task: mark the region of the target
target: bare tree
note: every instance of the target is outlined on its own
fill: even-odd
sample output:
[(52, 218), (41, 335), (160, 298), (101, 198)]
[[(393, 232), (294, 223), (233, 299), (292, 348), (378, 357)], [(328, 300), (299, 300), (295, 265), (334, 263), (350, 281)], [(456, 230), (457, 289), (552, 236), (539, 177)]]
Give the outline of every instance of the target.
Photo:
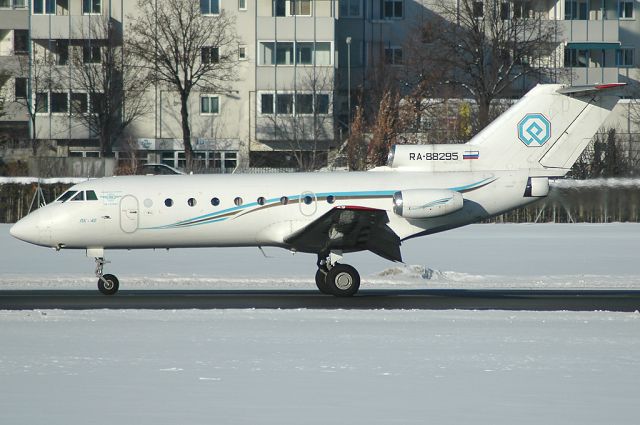
[(526, 77), (537, 81), (549, 76), (552, 71), (548, 61), (555, 52), (558, 28), (556, 22), (544, 18), (545, 12), (530, 9), (534, 3), (511, 0), (492, 1), (461, 0), (457, 2), (440, 1), (434, 10), (443, 18), (433, 22), (423, 29), (423, 48), (430, 65), (442, 71), (446, 83), (450, 86), (461, 88), (476, 101), (478, 109), (478, 130), (490, 123), (492, 102), (514, 88), (514, 83)]
[(399, 98), (398, 94), (391, 90), (387, 90), (384, 94), (380, 102), (376, 119), (372, 131), (372, 137), (369, 143), (368, 154), (368, 164), (373, 167), (385, 165), (391, 146), (396, 142), (396, 138), (398, 134), (398, 114)]
[(347, 161), (349, 170), (356, 171), (362, 171), (366, 169), (367, 152), (366, 129), (366, 125), (364, 117), (364, 110), (362, 106), (356, 106), (354, 116), (351, 125), (350, 134), (347, 141), (346, 152), (347, 150)]
[(133, 22), (130, 29), (132, 52), (151, 67), (151, 78), (159, 84), (163, 84), (177, 92), (180, 97), (182, 134), (187, 167), (191, 169), (192, 159), (191, 130), (189, 120), (189, 99), (193, 89), (200, 89), (215, 93), (230, 93), (230, 83), (236, 79), (237, 48), (238, 38), (235, 28), (235, 19), (223, 10), (214, 15), (203, 15), (199, 2), (191, 0), (138, 0), (138, 16), (130, 18)]
[(57, 68), (61, 78), (70, 78), (63, 74), (69, 72), (72, 87), (71, 100), (71, 115), (77, 119), (94, 135), (98, 136), (102, 157), (112, 157), (114, 142), (120, 138), (131, 123), (148, 112), (149, 106), (144, 93), (149, 86), (148, 69), (141, 64), (138, 56), (134, 56), (123, 42), (121, 30), (118, 23), (107, 17), (100, 17), (93, 20), (91, 25), (81, 36), (82, 44), (71, 46), (70, 68)]

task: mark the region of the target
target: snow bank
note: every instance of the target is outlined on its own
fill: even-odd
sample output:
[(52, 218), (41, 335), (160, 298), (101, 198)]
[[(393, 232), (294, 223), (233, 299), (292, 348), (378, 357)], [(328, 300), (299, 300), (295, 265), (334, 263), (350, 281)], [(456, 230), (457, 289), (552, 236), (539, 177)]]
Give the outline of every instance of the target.
[(35, 183), (46, 184), (75, 184), (83, 182), (88, 180), (88, 178), (78, 178), (66, 177), (48, 178), (26, 177), (0, 177), (0, 184), (31, 184)]

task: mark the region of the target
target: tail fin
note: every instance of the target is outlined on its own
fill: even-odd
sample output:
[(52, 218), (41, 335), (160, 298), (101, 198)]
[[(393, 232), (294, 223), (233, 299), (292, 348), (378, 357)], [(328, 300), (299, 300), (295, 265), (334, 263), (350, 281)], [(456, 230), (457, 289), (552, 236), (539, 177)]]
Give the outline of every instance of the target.
[(548, 176), (562, 176), (567, 173), (615, 106), (619, 98), (613, 91), (607, 89), (619, 87), (625, 84), (616, 84), (576, 87), (566, 87), (554, 84), (537, 86), (527, 93), (524, 97), (472, 139), (467, 145), (482, 152), (480, 168), (490, 170), (506, 170), (527, 169), (536, 170), (536, 174)]

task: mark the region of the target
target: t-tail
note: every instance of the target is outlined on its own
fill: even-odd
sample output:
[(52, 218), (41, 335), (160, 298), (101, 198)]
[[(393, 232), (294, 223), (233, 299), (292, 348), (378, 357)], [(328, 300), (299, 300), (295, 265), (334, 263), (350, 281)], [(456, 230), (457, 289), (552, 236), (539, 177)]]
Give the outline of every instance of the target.
[(567, 173), (602, 125), (620, 98), (618, 89), (625, 84), (614, 84), (573, 87), (554, 84), (537, 85), (515, 104), (467, 143), (462, 145), (424, 145), (419, 147), (407, 145), (396, 146), (392, 153), (390, 166), (394, 168), (427, 168), (433, 171), (488, 171), (529, 170), (529, 176), (560, 177)]

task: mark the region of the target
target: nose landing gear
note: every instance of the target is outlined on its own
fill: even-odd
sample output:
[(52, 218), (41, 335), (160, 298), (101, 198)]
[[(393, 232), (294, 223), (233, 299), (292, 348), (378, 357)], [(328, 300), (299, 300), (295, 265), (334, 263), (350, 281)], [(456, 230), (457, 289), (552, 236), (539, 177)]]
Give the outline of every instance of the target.
[(102, 257), (95, 257), (96, 265), (95, 274), (98, 279), (97, 285), (100, 292), (105, 295), (113, 295), (118, 292), (119, 286), (119, 282), (115, 275), (109, 274), (103, 274), (103, 270), (104, 264), (110, 263)]
[(342, 297), (346, 297), (353, 296), (359, 290), (360, 282), (360, 278), (359, 274), (355, 268), (347, 264), (343, 264), (336, 262), (343, 257), (339, 252), (332, 251), (327, 257), (323, 259), (323, 255), (319, 253), (318, 264), (318, 270), (315, 276), (316, 285), (321, 293)]

